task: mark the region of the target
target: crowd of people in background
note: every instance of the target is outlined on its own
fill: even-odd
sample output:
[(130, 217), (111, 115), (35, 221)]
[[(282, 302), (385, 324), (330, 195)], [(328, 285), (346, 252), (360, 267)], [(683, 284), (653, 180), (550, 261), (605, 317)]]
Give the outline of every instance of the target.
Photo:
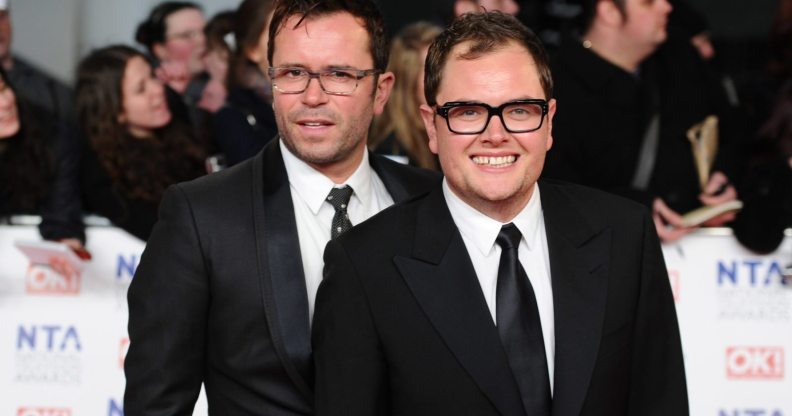
[[(232, 166), (252, 157), (277, 135), (268, 58), (269, 25), (275, 0), (242, 0), (237, 9), (222, 11), (207, 21), (201, 6), (191, 2), (162, 2), (141, 22), (134, 37), (139, 45), (113, 45), (94, 50), (78, 64), (74, 91), (12, 54), (11, 7), (0, 0), (0, 217), (27, 214), (41, 215), (40, 231), (43, 239), (61, 241), (80, 252), (85, 246), (84, 214), (99, 214), (145, 242), (156, 220), (158, 205), (167, 186)], [(717, 205), (739, 199), (744, 203), (740, 212), (729, 211), (706, 222), (704, 226), (732, 226), (739, 241), (755, 252), (766, 253), (778, 248), (785, 228), (792, 227), (792, 0), (779, 0), (769, 40), (766, 72), (739, 86), (718, 61), (705, 18), (684, 0), (579, 0), (564, 23), (548, 33), (548, 24), (536, 29), (551, 51), (553, 94), (558, 104), (545, 175), (610, 191), (641, 202), (652, 211), (660, 238), (670, 242), (699, 227), (685, 224), (681, 215), (703, 205)], [(520, 17), (530, 26), (537, 22), (525, 13), (537, 4), (511, 0), (438, 0), (406, 11), (425, 10), (425, 15), (388, 23), (394, 35), (388, 68), (397, 78), (385, 112), (373, 120), (369, 149), (423, 169), (439, 170), (439, 161), (429, 148), (418, 106), (424, 104), (424, 62), (429, 46), (454, 14), (500, 10)], [(710, 115), (718, 116), (719, 148), (706, 182), (700, 183), (687, 131)]]

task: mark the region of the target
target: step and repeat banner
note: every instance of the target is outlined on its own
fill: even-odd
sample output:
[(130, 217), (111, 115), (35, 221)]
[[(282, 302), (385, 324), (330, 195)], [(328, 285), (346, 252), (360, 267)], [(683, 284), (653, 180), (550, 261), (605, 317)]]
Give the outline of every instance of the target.
[[(145, 245), (119, 229), (109, 227), (88, 227), (88, 248), (94, 257), (78, 272), (61, 274), (44, 265), (31, 264), (30, 258), (17, 247), (17, 242), (41, 240), (35, 226), (0, 226), (0, 415), (33, 416), (123, 415), (124, 357), (128, 349), (126, 292)], [(792, 264), (792, 233), (788, 233), (781, 247), (773, 254), (766, 256), (755, 255), (741, 248), (726, 229), (701, 230), (674, 244), (663, 247), (680, 322), (685, 359), (692, 416), (792, 416), (792, 320), (792, 281), (784, 278), (785, 268)], [(203, 392), (193, 414), (207, 415)]]

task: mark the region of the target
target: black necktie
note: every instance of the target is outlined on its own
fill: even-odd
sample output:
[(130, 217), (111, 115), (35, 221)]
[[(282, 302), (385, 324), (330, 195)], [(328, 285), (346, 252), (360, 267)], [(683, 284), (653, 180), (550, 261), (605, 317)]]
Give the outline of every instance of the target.
[(335, 214), (332, 220), (331, 239), (333, 239), (352, 228), (352, 225), (349, 219), (347, 211), (348, 204), (354, 189), (347, 185), (341, 188), (333, 188), (330, 192), (326, 199), (335, 209)]
[(497, 327), (513, 373), (519, 387), (527, 416), (549, 416), (551, 411), (551, 397), (548, 371), (541, 325), (536, 299), (531, 285), (526, 273), (518, 259), (518, 249), (522, 234), (512, 222), (503, 226), (495, 242), (502, 248), (498, 274), (496, 297), (496, 313)]

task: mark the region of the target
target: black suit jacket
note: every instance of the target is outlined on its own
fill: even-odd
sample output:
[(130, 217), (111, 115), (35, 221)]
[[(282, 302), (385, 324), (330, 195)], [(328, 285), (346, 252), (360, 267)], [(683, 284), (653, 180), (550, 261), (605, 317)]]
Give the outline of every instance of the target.
[[(318, 294), (313, 325), (317, 415), (427, 415), (525, 416), (519, 392), (463, 241), (439, 189), (414, 201), (389, 208), (328, 245), (325, 252), (325, 276)], [(668, 279), (655, 229), (643, 207), (620, 198), (575, 185), (544, 181), (540, 186), (550, 259), (555, 325), (555, 367), (552, 416), (594, 415), (675, 416), (688, 414), (687, 394), (678, 327)], [(372, 236), (389, 236), (372, 244)]]
[[(126, 378), (125, 415), (166, 415), (191, 414), (203, 381), (205, 385), (210, 413), (221, 415), (312, 415), (312, 369), (307, 297), (289, 184), (277, 139), (273, 141), (256, 157), (224, 171), (171, 187), (165, 194), (160, 210), (160, 218), (152, 233), (128, 293), (130, 346), (125, 364)], [(401, 165), (373, 155), (369, 161), (396, 202), (437, 185), (439, 175)]]
[[(742, 130), (740, 121), (744, 117), (729, 106), (721, 85), (717, 83), (687, 39), (681, 40), (670, 39), (641, 64), (639, 77), (625, 71), (602, 58), (590, 49), (585, 49), (577, 39), (567, 38), (553, 59), (554, 95), (558, 102), (553, 122), (553, 147), (547, 154), (543, 177), (564, 180), (620, 194), (650, 206), (655, 197), (660, 197), (673, 209), (682, 213), (701, 206), (698, 196), (701, 192), (690, 142), (687, 137), (688, 129), (713, 114), (719, 116), (719, 148), (713, 171), (722, 171), (733, 180), (734, 148)], [(631, 186), (639, 162), (643, 140), (652, 115), (655, 111), (660, 115), (660, 123), (654, 167), (646, 191)]]

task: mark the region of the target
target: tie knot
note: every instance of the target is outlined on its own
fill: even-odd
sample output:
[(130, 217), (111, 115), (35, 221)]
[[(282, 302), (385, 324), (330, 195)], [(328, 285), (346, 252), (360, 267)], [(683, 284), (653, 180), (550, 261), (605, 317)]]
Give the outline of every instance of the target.
[(503, 226), (497, 237), (496, 242), (503, 250), (505, 250), (519, 247), (520, 240), (522, 236), (520, 231), (512, 222)]
[(347, 208), (350, 199), (353, 192), (353, 190), (350, 186), (346, 185), (344, 187), (338, 188), (332, 188), (329, 194), (326, 199), (328, 203), (332, 205), (336, 211), (345, 211)]

